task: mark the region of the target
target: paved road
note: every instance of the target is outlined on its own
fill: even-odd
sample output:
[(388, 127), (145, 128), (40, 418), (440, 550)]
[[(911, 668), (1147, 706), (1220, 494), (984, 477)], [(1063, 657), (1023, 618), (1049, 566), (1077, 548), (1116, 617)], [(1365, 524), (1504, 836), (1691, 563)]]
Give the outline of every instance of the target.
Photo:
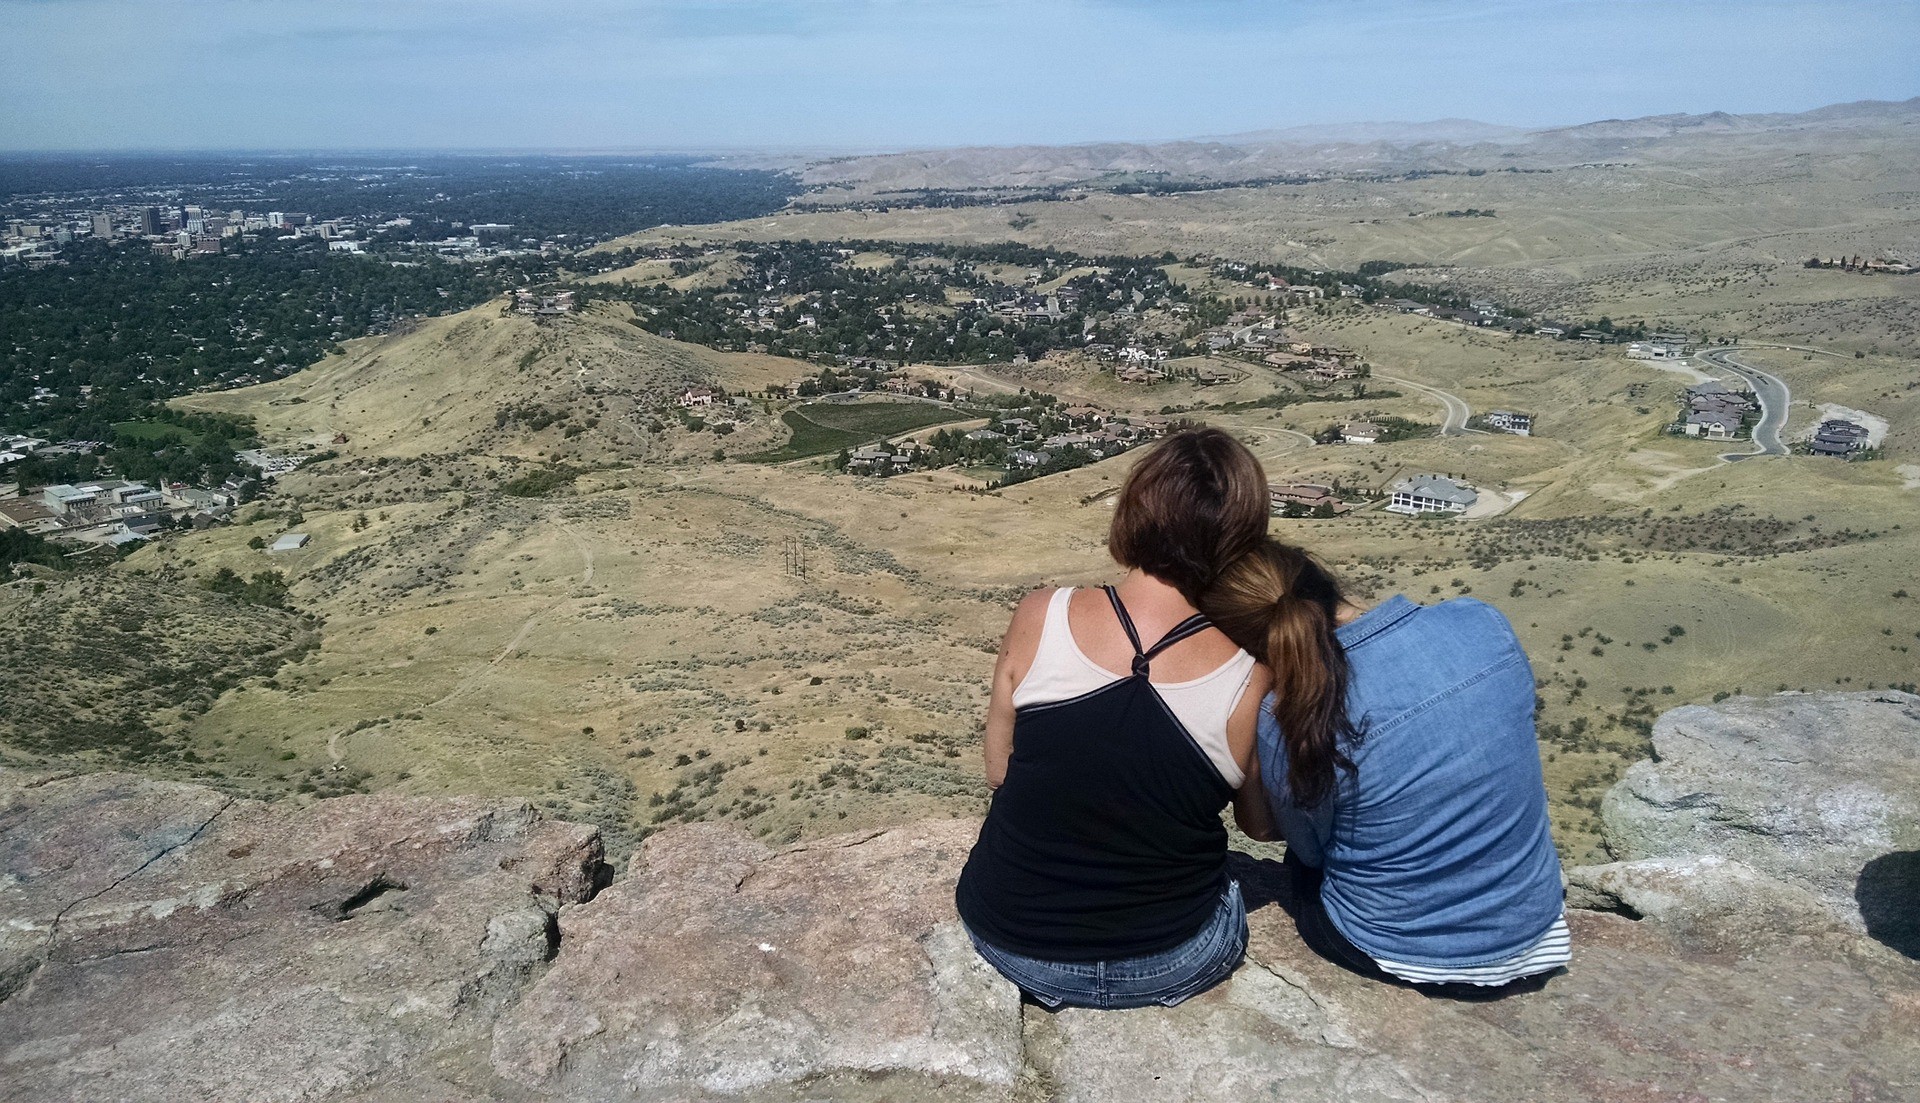
[(1222, 426), (1232, 433), (1251, 435), (1260, 439), (1262, 445), (1252, 449), (1258, 459), (1264, 463), (1311, 445), (1315, 442), (1311, 436), (1294, 430), (1267, 426), (1239, 425)]
[(1409, 387), (1442, 404), (1445, 415), (1441, 431), (1442, 436), (1460, 435), (1466, 431), (1466, 424), (1471, 414), (1470, 408), (1465, 401), (1454, 395), (1431, 386), (1396, 377), (1381, 374), (1376, 371), (1371, 378)]
[(1752, 388), (1761, 408), (1761, 420), (1753, 429), (1753, 439), (1756, 447), (1753, 452), (1728, 454), (1727, 459), (1736, 460), (1758, 455), (1784, 456), (1789, 453), (1780, 436), (1785, 427), (1790, 400), (1790, 392), (1784, 380), (1734, 358), (1733, 354), (1743, 350), (1738, 346), (1703, 349), (1697, 357), (1710, 366), (1744, 379)]

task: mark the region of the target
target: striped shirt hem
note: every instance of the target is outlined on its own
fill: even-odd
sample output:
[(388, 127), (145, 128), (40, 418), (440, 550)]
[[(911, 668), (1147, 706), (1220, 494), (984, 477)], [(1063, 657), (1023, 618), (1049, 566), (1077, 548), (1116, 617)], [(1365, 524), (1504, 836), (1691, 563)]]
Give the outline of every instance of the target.
[(1397, 978), (1416, 983), (1461, 983), (1484, 986), (1496, 986), (1566, 965), (1570, 960), (1570, 932), (1563, 913), (1539, 940), (1519, 953), (1501, 961), (1473, 966), (1434, 966), (1400, 963), (1378, 958), (1373, 959), (1378, 967)]

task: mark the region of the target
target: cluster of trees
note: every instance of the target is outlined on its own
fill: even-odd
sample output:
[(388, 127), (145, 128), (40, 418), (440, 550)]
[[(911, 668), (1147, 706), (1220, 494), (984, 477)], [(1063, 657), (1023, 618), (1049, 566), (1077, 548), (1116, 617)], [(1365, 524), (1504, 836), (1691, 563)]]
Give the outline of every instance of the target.
[(202, 583), (207, 590), (234, 597), (248, 604), (284, 610), (289, 608), (288, 584), (282, 573), (275, 571), (255, 572), (251, 577), (244, 578), (230, 568), (222, 567)]
[(1096, 462), (1104, 457), (1099, 453), (1081, 447), (1074, 446), (1049, 450), (1045, 462), (1037, 465), (1012, 467), (994, 485), (1002, 488), (1045, 476), (1075, 469)]
[(0, 528), (0, 579), (9, 576), (17, 564), (34, 564), (61, 570), (66, 564), (63, 553), (58, 547), (41, 537), (21, 528)]
[[(792, 386), (770, 385), (767, 394), (782, 397), (799, 397), (803, 398), (854, 391), (874, 392), (881, 389), (882, 384), (894, 377), (892, 372), (852, 365), (841, 367), (825, 367), (814, 375), (802, 379)], [(929, 379), (918, 381), (915, 393), (923, 397), (941, 400), (954, 400), (957, 396), (955, 391)]]
[(570, 487), (582, 472), (578, 468), (563, 464), (531, 469), (502, 484), (500, 488), (502, 493), (510, 496), (528, 498), (549, 496)]
[(284, 375), (319, 359), (341, 339), (363, 335), (404, 315), (463, 309), (499, 292), (504, 278), (492, 268), (432, 261), (405, 267), (329, 251), (324, 240), (267, 240), (214, 256), (180, 262), (135, 246), (77, 243), (62, 254), (66, 265), (0, 270), (0, 328), (9, 338), (0, 348), (0, 425), (55, 439), (110, 440), (114, 423), (149, 417), (151, 403), (186, 392)]
[(123, 477), (157, 484), (175, 481), (210, 486), (254, 476), (257, 472), (234, 456), (237, 450), (255, 447), (260, 442), (252, 419), (233, 415), (184, 411), (156, 404), (144, 420), (115, 424), (107, 461)]
[[(1138, 312), (1186, 296), (1166, 278), (1157, 258), (1088, 258), (1020, 245), (976, 246), (903, 245), (862, 242), (779, 242), (754, 248), (743, 257), (746, 271), (721, 287), (682, 291), (659, 285), (595, 287), (596, 294), (623, 298), (638, 307), (635, 324), (663, 336), (733, 351), (761, 345), (770, 353), (800, 358), (866, 357), (900, 362), (943, 363), (1007, 362), (1022, 354), (1034, 360), (1050, 350), (1083, 345), (1091, 323), (1096, 337), (1123, 338), (1130, 330), (1111, 313), (1125, 307)], [(1019, 265), (1037, 270), (1043, 283), (1076, 266), (1101, 265), (1099, 272), (1077, 276), (1066, 285), (1080, 293), (1079, 305), (1054, 317), (1007, 317), (973, 304), (948, 308), (947, 291), (963, 289), (989, 305), (1027, 293), (988, 278), (980, 269), (987, 264)], [(848, 264), (843, 251), (888, 250), (896, 259), (890, 265), (871, 267)]]

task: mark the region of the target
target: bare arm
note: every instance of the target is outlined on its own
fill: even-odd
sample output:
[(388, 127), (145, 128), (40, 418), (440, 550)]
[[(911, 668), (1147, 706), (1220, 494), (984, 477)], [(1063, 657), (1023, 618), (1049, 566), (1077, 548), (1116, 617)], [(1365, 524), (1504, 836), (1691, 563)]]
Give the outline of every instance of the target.
[(986, 780), (990, 789), (997, 789), (1004, 783), (1013, 746), (1014, 708), (1011, 695), (1029, 669), (1036, 653), (1052, 590), (1041, 590), (1028, 594), (1016, 609), (1002, 642), (992, 677), (991, 696), (986, 720), (984, 746)]
[(1228, 722), (1228, 745), (1244, 774), (1243, 781), (1234, 794), (1233, 805), (1236, 824), (1243, 833), (1256, 841), (1274, 841), (1280, 838), (1280, 832), (1271, 811), (1261, 774), (1256, 745), (1259, 711), (1272, 682), (1271, 675), (1264, 666), (1256, 666), (1253, 677)]

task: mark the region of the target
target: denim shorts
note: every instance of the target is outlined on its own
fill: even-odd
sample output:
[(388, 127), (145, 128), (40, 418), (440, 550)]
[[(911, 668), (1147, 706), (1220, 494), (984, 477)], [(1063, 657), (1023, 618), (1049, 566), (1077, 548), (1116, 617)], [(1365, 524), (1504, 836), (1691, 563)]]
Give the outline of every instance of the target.
[(1087, 962), (1055, 962), (1030, 958), (996, 948), (969, 931), (969, 935), (981, 957), (1033, 999), (1049, 1009), (1067, 1006), (1098, 1009), (1121, 1009), (1156, 1005), (1172, 1007), (1226, 979), (1243, 959), (1248, 939), (1245, 907), (1238, 881), (1229, 880), (1213, 916), (1192, 938), (1166, 951), (1132, 958)]

